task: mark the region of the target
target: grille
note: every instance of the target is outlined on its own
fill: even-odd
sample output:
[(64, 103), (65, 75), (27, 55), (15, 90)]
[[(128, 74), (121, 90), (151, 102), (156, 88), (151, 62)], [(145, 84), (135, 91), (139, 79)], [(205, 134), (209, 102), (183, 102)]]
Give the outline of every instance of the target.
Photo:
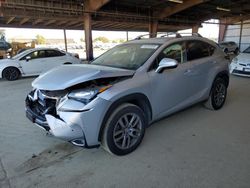
[(50, 98), (40, 91), (38, 89), (37, 94), (37, 100), (29, 100), (27, 103), (27, 104), (34, 113), (38, 116), (44, 120), (47, 118), (45, 118), (45, 114), (57, 115), (56, 114), (56, 107), (57, 99), (53, 98)]

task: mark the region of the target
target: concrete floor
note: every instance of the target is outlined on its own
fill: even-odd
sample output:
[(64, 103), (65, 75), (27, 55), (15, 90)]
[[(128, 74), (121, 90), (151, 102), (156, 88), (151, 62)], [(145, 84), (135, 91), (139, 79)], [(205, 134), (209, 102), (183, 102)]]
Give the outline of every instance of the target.
[(162, 187), (193, 188), (197, 187), (208, 188), (239, 188), (250, 188), (250, 104), (250, 78), (246, 78), (231, 76), (231, 81), (226, 102), (224, 108), (218, 111), (209, 111), (199, 104), (153, 124), (147, 131), (141, 146), (133, 153), (123, 157), (112, 156), (100, 148), (88, 150), (79, 148), (54, 138), (46, 136), (44, 132), (35, 126), (25, 118), (24, 109), (24, 100), (27, 94), (31, 89), (30, 83), (34, 78), (23, 79), (12, 82), (0, 80), (0, 188), (16, 187), (21, 188), (32, 187), (99, 187), (146, 187), (155, 188)]

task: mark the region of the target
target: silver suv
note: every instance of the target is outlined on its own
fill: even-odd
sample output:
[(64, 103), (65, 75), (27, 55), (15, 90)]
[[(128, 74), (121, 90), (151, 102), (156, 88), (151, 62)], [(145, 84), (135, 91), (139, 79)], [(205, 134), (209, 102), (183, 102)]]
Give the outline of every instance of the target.
[(220, 109), (225, 102), (229, 80), (228, 62), (224, 53), (217, 44), (207, 39), (196, 36), (181, 37), (178, 33), (176, 37), (141, 39), (133, 40), (115, 47), (102, 55), (89, 64), (75, 65), (64, 65), (47, 72), (37, 78), (32, 84), (34, 89), (28, 95), (26, 101), (26, 115), (30, 120), (56, 137), (70, 142), (78, 146), (89, 148), (101, 146), (106, 150), (117, 155), (125, 155), (135, 150), (142, 141), (146, 127), (157, 120), (199, 102), (204, 102), (206, 107), (215, 110)]

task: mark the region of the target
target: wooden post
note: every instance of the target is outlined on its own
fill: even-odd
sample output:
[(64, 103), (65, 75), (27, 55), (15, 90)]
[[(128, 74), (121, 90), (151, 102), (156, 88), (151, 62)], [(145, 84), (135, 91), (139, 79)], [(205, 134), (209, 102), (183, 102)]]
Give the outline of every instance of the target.
[(149, 30), (150, 38), (153, 38), (157, 36), (158, 25), (158, 21), (151, 21), (149, 25)]
[(129, 40), (128, 37), (128, 31), (126, 31), (126, 36), (127, 42)]
[(67, 52), (68, 51), (67, 48), (67, 40), (66, 33), (66, 29), (63, 29), (64, 35), (65, 51)]
[(239, 50), (241, 50), (241, 46), (242, 34), (243, 25), (243, 21), (241, 21), (240, 30), (239, 44)]
[(94, 57), (93, 58), (93, 53), (92, 36), (92, 22), (91, 24), (92, 20), (91, 15), (90, 13), (86, 13), (85, 15), (84, 13), (84, 23), (85, 37), (86, 53), (86, 57), (87, 61), (92, 61)]
[(192, 33), (198, 33), (200, 25), (196, 25), (192, 27)]
[(224, 23), (224, 24), (221, 23), (226, 21), (224, 20), (220, 20), (219, 29), (219, 33), (218, 42), (222, 42), (224, 39), (227, 28), (227, 24)]

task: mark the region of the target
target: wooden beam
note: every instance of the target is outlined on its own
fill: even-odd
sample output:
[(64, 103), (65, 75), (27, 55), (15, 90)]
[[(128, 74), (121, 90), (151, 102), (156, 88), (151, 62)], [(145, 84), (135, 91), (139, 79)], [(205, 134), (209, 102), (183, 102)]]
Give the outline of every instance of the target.
[(27, 22), (30, 18), (24, 18), (20, 21), (19, 25), (22, 25)]
[(171, 7), (167, 7), (162, 10), (159, 14), (155, 15), (156, 16), (160, 18), (161, 19), (168, 17), (176, 13), (180, 12), (184, 10), (200, 4), (205, 2), (208, 0), (186, 0), (181, 4), (176, 4), (175, 6)]
[(11, 17), (7, 20), (6, 24), (10, 24), (15, 18), (14, 16), (12, 17)]
[[(227, 25), (225, 24), (219, 24), (219, 31), (218, 42), (222, 42), (224, 39), (227, 28)], [(220, 20), (220, 23), (224, 21), (222, 20)]]
[(38, 24), (39, 23), (43, 22), (43, 19), (39, 19), (35, 20), (32, 24), (33, 26)]
[(55, 23), (57, 20), (50, 20), (44, 24), (45, 26)]
[(149, 24), (149, 32), (150, 36), (149, 34), (150, 38), (153, 38), (157, 36), (158, 25), (158, 21), (151, 21)]
[(85, 37), (86, 53), (87, 61), (89, 61), (93, 60), (93, 53), (92, 36), (92, 20), (91, 15), (90, 13), (86, 13), (84, 16), (84, 25)]
[(111, 0), (86, 0), (85, 3), (85, 9), (91, 11), (96, 11), (98, 10), (103, 6)]
[(192, 33), (198, 33), (200, 25), (196, 25), (192, 27)]

